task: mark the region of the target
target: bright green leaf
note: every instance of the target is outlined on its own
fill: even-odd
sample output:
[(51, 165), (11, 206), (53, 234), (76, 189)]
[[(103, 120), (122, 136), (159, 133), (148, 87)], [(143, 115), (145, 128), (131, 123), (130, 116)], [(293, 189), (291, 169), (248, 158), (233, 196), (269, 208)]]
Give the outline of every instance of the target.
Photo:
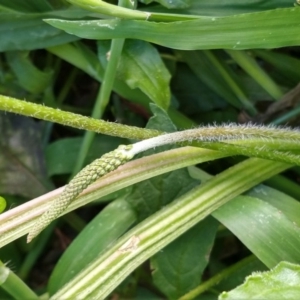
[(222, 223), (240, 239), (244, 245), (266, 265), (271, 268), (283, 260), (294, 262), (299, 262), (300, 258), (300, 228), (285, 216), (280, 210), (269, 204), (257, 198), (246, 196), (240, 196), (230, 201), (217, 210), (213, 212), (213, 216)]
[(298, 27), (300, 16), (300, 8), (291, 8), (279, 9), (255, 13), (243, 14), (225, 17), (202, 17), (198, 19), (190, 21), (182, 21), (167, 23), (161, 23), (145, 21), (113, 19), (105, 20), (83, 21), (70, 21), (50, 19), (44, 21), (55, 27), (64, 30), (69, 33), (83, 38), (100, 40), (103, 39), (124, 38), (139, 39), (143, 40), (171, 48), (185, 50), (210, 49), (233, 49), (238, 50), (256, 48), (274, 48), (290, 46), (296, 46), (300, 44), (300, 39)]
[(255, 299), (259, 300), (261, 299), (270, 300), (295, 299), (299, 299), (300, 293), (300, 266), (286, 262), (280, 262), (273, 270), (261, 273), (256, 273), (246, 278), (246, 280), (244, 284), (229, 292), (223, 292), (219, 297), (220, 300), (229, 299), (227, 300), (246, 299)]
[[(119, 62), (117, 76), (118, 79), (126, 82), (129, 87), (133, 89), (138, 88), (157, 104), (165, 109), (167, 109), (169, 105), (171, 95), (170, 94), (169, 82), (171, 77), (158, 52), (152, 45), (143, 41), (133, 40), (126, 40), (123, 49), (120, 61)], [(98, 52), (103, 66), (107, 65), (107, 54), (110, 48), (110, 43), (105, 41), (98, 43)]]
[(4, 198), (0, 196), (0, 213), (1, 213), (5, 210), (6, 206), (6, 202), (5, 198)]
[(291, 221), (295, 223), (300, 227), (300, 214), (299, 216), (300, 208), (300, 202), (288, 195), (271, 187), (267, 186), (261, 184), (254, 188), (249, 191), (247, 195), (261, 199), (275, 207), (285, 214)]
[(209, 217), (196, 225), (159, 252), (158, 254), (151, 258), (151, 262), (153, 270), (153, 279), (156, 286), (166, 295), (168, 299), (177, 299), (182, 296), (195, 287), (200, 284), (203, 271), (207, 265), (210, 253), (218, 226), (218, 223), (213, 218)]
[(128, 203), (122, 199), (118, 199), (108, 205), (91, 221), (66, 250), (53, 271), (48, 284), (48, 290), (50, 294), (54, 294), (58, 290), (75, 276), (86, 266), (97, 257), (105, 250), (118, 238), (131, 227), (136, 220), (135, 213)]

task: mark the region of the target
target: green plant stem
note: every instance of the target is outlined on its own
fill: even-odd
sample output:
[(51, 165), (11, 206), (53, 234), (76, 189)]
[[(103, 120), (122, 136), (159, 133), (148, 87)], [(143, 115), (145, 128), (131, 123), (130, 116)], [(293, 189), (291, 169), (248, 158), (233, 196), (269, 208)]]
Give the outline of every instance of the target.
[[(106, 107), (109, 101), (110, 96), (113, 85), (119, 58), (121, 54), (125, 39), (113, 39), (111, 43), (111, 47), (110, 56), (104, 76), (103, 82), (102, 82), (98, 96), (97, 95), (96, 102), (92, 114), (92, 118), (99, 119), (102, 117)], [(93, 141), (96, 132), (89, 131), (84, 134), (84, 137), (71, 177), (74, 177), (82, 168), (90, 147)]]
[[(108, 63), (104, 73), (104, 77), (95, 103), (91, 117), (97, 119), (101, 119), (108, 104), (116, 75), (117, 68), (120, 58), (125, 40), (126, 39), (113, 39), (111, 42), (111, 47), (107, 57)], [(73, 177), (81, 170), (84, 165), (85, 160), (91, 145), (95, 136), (95, 132), (89, 131), (85, 133), (73, 171), (71, 177)], [(132, 6), (132, 3), (129, 1), (119, 0), (119, 6)]]
[(298, 183), (294, 182), (282, 175), (277, 175), (267, 180), (265, 183), (271, 187), (272, 187), (285, 193), (299, 200), (300, 198), (300, 188)]
[(53, 222), (39, 237), (33, 246), (24, 259), (22, 264), (18, 272), (18, 275), (24, 280), (27, 278), (32, 268), (37, 261), (39, 257), (44, 250), (54, 229), (57, 224), (57, 222)]
[(99, 133), (131, 139), (146, 139), (161, 134), (161, 132), (153, 130), (139, 128), (100, 120), (96, 120), (91, 118), (76, 114), (55, 109), (41, 105), (19, 100), (6, 96), (0, 95), (0, 109), (5, 111), (23, 115), (49, 121), (76, 128), (93, 131)]
[[(97, 55), (82, 43), (78, 42), (74, 44), (66, 44), (53, 47), (47, 48), (47, 52), (48, 51), (71, 64), (77, 68), (83, 71), (99, 82), (103, 81), (105, 70), (99, 62)], [(126, 84), (116, 79), (115, 80), (113, 89), (117, 93), (123, 97), (132, 101), (143, 105), (147, 105), (149, 103), (150, 99), (138, 89), (133, 90), (129, 88)]]
[(74, 212), (69, 212), (68, 214), (64, 215), (63, 219), (68, 225), (76, 231), (79, 232), (84, 229), (85, 225), (86, 227), (86, 222)]
[(222, 76), (225, 81), (237, 97), (248, 112), (253, 116), (257, 114), (257, 111), (253, 105), (237, 83), (234, 80), (227, 71), (217, 58), (215, 56), (212, 51), (204, 50), (203, 52), (219, 72)]
[[(102, 120), (97, 120), (68, 112), (63, 111), (24, 101), (21, 101), (13, 98), (0, 95), (0, 110), (7, 111), (41, 119), (81, 129), (94, 131), (100, 133), (132, 139), (139, 139), (141, 140), (151, 138), (162, 134), (162, 132), (123, 125), (115, 123), (106, 122)], [(227, 154), (237, 155), (238, 154), (261, 157), (269, 159), (278, 160), (298, 164), (299, 158), (292, 153), (277, 151), (270, 151), (267, 144), (270, 144), (270, 149), (274, 148), (275, 143), (284, 145), (284, 141), (291, 140), (287, 144), (287, 149), (291, 148), (292, 140), (296, 141), (300, 139), (300, 133), (294, 130), (271, 128), (265, 127), (247, 128), (247, 126), (229, 126), (229, 131), (235, 132), (235, 138), (241, 138), (246, 135), (248, 129), (250, 130), (254, 140), (260, 137), (264, 144), (263, 148), (261, 144), (255, 147), (255, 144), (250, 147), (244, 147), (239, 145), (235, 145), (223, 143), (214, 143), (203, 142), (194, 145), (221, 151), (226, 151)], [(206, 137), (207, 140), (213, 140), (218, 141), (218, 135), (221, 140), (226, 138), (229, 132), (222, 127), (206, 127), (199, 129), (200, 134), (198, 136)], [(189, 136), (184, 132), (181, 133), (186, 140), (196, 140), (196, 137)], [(271, 135), (275, 139), (271, 140)], [(190, 143), (186, 141), (185, 145)], [(178, 140), (173, 143), (182, 141)], [(277, 137), (280, 138), (275, 141)], [(280, 149), (284, 150), (281, 146)]]
[(283, 95), (283, 93), (278, 86), (273, 80), (258, 64), (255, 59), (251, 57), (244, 51), (230, 50), (226, 50), (226, 51), (234, 60), (234, 61), (260, 85), (276, 100), (279, 100)]
[(300, 106), (298, 106), (296, 107), (290, 111), (277, 118), (271, 122), (271, 124), (278, 125), (285, 123), (286, 123), (291, 119), (299, 115), (300, 113)]
[(229, 267), (223, 270), (208, 280), (202, 283), (197, 287), (189, 292), (183, 296), (178, 299), (180, 300), (190, 300), (195, 298), (212, 287), (218, 284), (218, 283), (234, 274), (235, 272), (253, 262), (257, 258), (253, 255), (252, 255), (243, 259), (237, 263), (232, 265)]
[(0, 261), (0, 286), (9, 294), (15, 299), (20, 300), (29, 299), (36, 300), (34, 299), (39, 299), (37, 295), (15, 274)]
[(96, 260), (53, 296), (50, 300), (65, 298), (72, 298), (76, 297), (81, 298), (93, 297), (97, 299), (104, 299), (139, 265), (212, 212), (219, 207), (231, 199), (268, 178), (290, 167), (290, 165), (258, 159), (249, 159), (219, 174), (199, 187), (194, 189), (177, 200), (139, 224), (125, 235), (113, 246), (109, 250)]
[(57, 97), (57, 101), (56, 102), (60, 105), (63, 103), (70, 90), (74, 83), (75, 78), (78, 73), (78, 69), (77, 68), (73, 68), (68, 76), (65, 81), (63, 86), (60, 91)]
[(216, 150), (225, 153), (229, 155), (242, 155), (251, 157), (255, 157), (277, 161), (298, 165), (300, 165), (300, 156), (286, 151), (278, 151), (273, 148), (263, 147), (248, 147), (237, 145), (232, 145), (225, 143), (219, 143), (206, 142), (202, 143), (196, 143), (205, 148)]

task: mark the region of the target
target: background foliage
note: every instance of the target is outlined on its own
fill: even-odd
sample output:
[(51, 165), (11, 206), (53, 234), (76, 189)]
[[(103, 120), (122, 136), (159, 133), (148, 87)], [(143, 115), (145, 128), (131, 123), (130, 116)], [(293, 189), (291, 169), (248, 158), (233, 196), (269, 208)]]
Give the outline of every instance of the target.
[[(132, 126), (168, 132), (214, 123), (219, 124), (231, 122), (298, 126), (299, 120), (300, 39), (299, 30), (300, 9), (294, 1), (278, 0), (274, 1), (140, 0), (135, 8), (130, 1), (65, 0), (0, 0), (0, 94), (67, 111)], [(1, 232), (0, 271), (4, 279), (0, 283), (0, 299), (33, 299), (41, 295), (54, 298), (64, 295), (63, 286), (88, 266), (105, 255), (126, 232), (153, 217), (167, 206), (203, 187), (212, 177), (217, 181), (221, 173), (228, 192), (224, 198), (233, 199), (220, 207), (216, 206), (176, 239), (145, 261), (141, 261), (127, 278), (113, 289), (111, 297), (139, 299), (248, 299), (272, 299), (276, 296), (288, 299), (300, 295), (298, 284), (290, 285), (291, 279), (299, 276), (300, 247), (299, 210), (299, 167), (256, 159), (246, 161), (244, 156), (231, 156), (227, 153), (210, 150), (192, 161), (192, 153), (177, 152), (175, 145), (149, 151), (143, 156), (173, 149), (177, 155), (169, 158), (173, 165), (190, 158), (191, 162), (172, 168), (171, 172), (161, 171), (163, 162), (167, 163), (168, 155), (157, 161), (143, 160), (140, 167), (148, 166), (148, 177), (139, 173), (134, 180), (132, 174), (140, 165), (128, 166), (129, 182), (119, 187), (116, 178), (113, 186), (97, 196), (92, 196), (94, 201), (74, 212), (69, 213), (48, 228), (32, 244), (26, 244), (22, 233), (6, 240), (6, 231)], [(133, 139), (92, 133), (46, 121), (0, 112), (0, 195), (0, 209), (14, 212), (13, 208), (65, 184), (85, 165), (121, 144), (133, 143)], [(237, 288), (251, 272), (273, 270), (248, 277), (245, 284)], [(211, 188), (212, 192), (221, 191), (222, 181)], [(0, 230), (8, 221), (0, 216)], [(98, 287), (88, 296), (95, 296), (102, 287)], [(291, 149), (292, 154), (299, 155), (298, 147)], [(232, 165), (243, 172), (233, 174)], [(280, 289), (274, 295), (273, 285)], [(242, 185), (238, 193), (233, 187)], [(242, 160), (246, 167), (240, 167)]]

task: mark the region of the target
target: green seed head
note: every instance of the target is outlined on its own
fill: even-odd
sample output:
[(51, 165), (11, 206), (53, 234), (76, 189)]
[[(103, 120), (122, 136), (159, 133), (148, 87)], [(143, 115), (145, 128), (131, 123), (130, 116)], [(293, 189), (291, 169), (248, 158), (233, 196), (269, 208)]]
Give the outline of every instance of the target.
[(29, 242), (35, 237), (47, 226), (54, 220), (60, 216), (77, 196), (91, 184), (104, 175), (116, 169), (121, 165), (127, 162), (132, 159), (134, 155), (131, 151), (133, 145), (120, 145), (117, 149), (108, 153), (104, 154), (101, 158), (97, 159), (80, 171), (70, 182), (65, 188), (60, 196), (53, 203), (50, 207), (37, 221), (32, 228), (28, 235), (27, 240)]

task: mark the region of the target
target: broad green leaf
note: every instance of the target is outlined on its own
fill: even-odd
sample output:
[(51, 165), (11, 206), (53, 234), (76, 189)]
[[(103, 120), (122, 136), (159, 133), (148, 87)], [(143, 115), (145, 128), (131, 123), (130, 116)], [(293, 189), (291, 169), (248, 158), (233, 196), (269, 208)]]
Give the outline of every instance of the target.
[(269, 268), (273, 267), (281, 261), (284, 260), (292, 262), (299, 262), (300, 258), (300, 228), (283, 214), (280, 210), (269, 204), (257, 198), (246, 196), (239, 196), (224, 205), (213, 213), (212, 215), (237, 236), (247, 248), (261, 260)]
[(159, 3), (163, 6), (169, 9), (180, 9), (188, 8), (190, 5), (191, 0), (155, 0), (140, 0), (140, 2), (147, 4), (154, 2), (158, 2)]
[[(121, 57), (119, 62), (117, 76), (118, 79), (126, 82), (129, 87), (133, 89), (138, 88), (154, 102), (165, 109), (167, 109), (171, 98), (169, 85), (171, 77), (158, 52), (152, 45), (143, 41), (133, 40), (126, 40), (123, 49)], [(100, 60), (105, 67), (107, 63), (107, 54), (110, 48), (110, 42), (103, 41), (98, 43), (98, 52)]]
[(25, 117), (9, 114), (0, 113), (0, 130), (1, 134), (0, 139), (0, 167), (1, 171), (0, 182), (0, 191), (7, 194), (20, 195), (31, 198), (41, 195), (48, 191), (49, 187), (49, 183), (46, 179), (46, 173), (41, 145), (41, 132), (39, 126), (31, 119)]
[[(83, 138), (81, 137), (76, 137), (74, 138), (70, 138), (60, 139), (52, 143), (47, 146), (45, 155), (46, 155), (47, 172), (49, 176), (71, 173), (73, 169)], [(125, 143), (124, 139), (103, 135), (97, 135), (94, 139), (93, 143), (86, 159), (86, 164), (87, 164), (100, 157), (104, 154), (117, 148), (119, 144)]]
[(199, 285), (201, 281), (202, 274), (207, 265), (211, 249), (213, 245), (216, 232), (219, 224), (213, 218), (209, 217), (196, 225), (159, 252), (151, 258), (151, 263), (153, 271), (153, 279), (156, 286), (166, 295), (168, 299), (178, 299), (192, 289)]
[(24, 52), (15, 51), (11, 52), (6, 52), (6, 57), (9, 64), (18, 80), (19, 83), (23, 88), (31, 93), (36, 94), (43, 92), (52, 82), (53, 72), (52, 70), (41, 71), (32, 63), (29, 57), (29, 52)]
[(81, 270), (97, 257), (133, 225), (136, 220), (136, 217), (134, 212), (130, 205), (123, 199), (119, 199), (109, 204), (88, 224), (67, 249), (56, 265), (51, 275), (48, 285), (48, 293), (53, 294), (80, 272)]
[(227, 17), (202, 17), (197, 20), (166, 23), (168, 22), (161, 23), (145, 21), (113, 19), (105, 20), (83, 21), (70, 21), (50, 19), (44, 21), (55, 27), (82, 38), (102, 40), (101, 39), (123, 38), (140, 39), (167, 47), (177, 49), (186, 50), (209, 49), (233, 49), (238, 50), (256, 48), (274, 48), (290, 46), (296, 46), (300, 44), (300, 37), (298, 33), (298, 27), (300, 15), (300, 8), (293, 7), (260, 12), (256, 13), (241, 14)]
[[(185, 168), (151, 178), (134, 185), (131, 194), (126, 197), (126, 200), (133, 206), (137, 213), (138, 219), (142, 220), (149, 216), (172, 201), (185, 193), (197, 185), (200, 182), (197, 180), (193, 180), (186, 168)], [(154, 115), (149, 121), (146, 128), (161, 130), (167, 132), (171, 132), (176, 130), (176, 128), (169, 118), (165, 111), (152, 103), (151, 108)], [(144, 153), (143, 156), (174, 148), (171, 146), (165, 146), (163, 147), (159, 147), (159, 150), (149, 150)]]
[(189, 5), (187, 8), (174, 10), (168, 9), (160, 5), (158, 5), (142, 8), (142, 10), (153, 12), (170, 13), (191, 15), (212, 16), (223, 16), (236, 14), (253, 12), (293, 6), (294, 1), (278, 0), (269, 1), (261, 0), (255, 0), (257, 1), (249, 0), (238, 1), (234, 0), (200, 0), (189, 0)]
[(78, 39), (78, 38), (56, 29), (42, 21), (42, 18), (51, 15), (43, 14), (45, 15), (34, 14), (12, 13), (0, 13), (0, 52), (16, 50), (26, 50), (41, 49), (49, 47), (74, 41)]
[(298, 299), (300, 295), (300, 266), (286, 262), (280, 262), (274, 269), (266, 272), (253, 274), (247, 278), (244, 284), (229, 292), (223, 292), (219, 297), (220, 300), (226, 299), (230, 300), (243, 299), (255, 299), (259, 300), (261, 299), (270, 300), (279, 299), (277, 300), (288, 299)]

